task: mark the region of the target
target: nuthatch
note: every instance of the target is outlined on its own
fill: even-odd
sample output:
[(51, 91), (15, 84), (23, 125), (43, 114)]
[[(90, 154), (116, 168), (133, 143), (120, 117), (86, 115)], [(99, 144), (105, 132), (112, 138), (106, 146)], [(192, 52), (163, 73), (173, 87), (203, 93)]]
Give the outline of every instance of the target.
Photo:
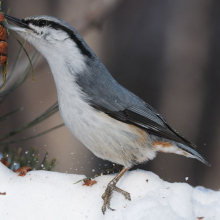
[(57, 89), (59, 108), (62, 119), (69, 130), (89, 149), (98, 157), (124, 166), (123, 170), (109, 183), (102, 197), (104, 201), (102, 208), (103, 214), (110, 206), (110, 202), (113, 191), (116, 191), (124, 195), (126, 199), (130, 200), (130, 194), (117, 187), (116, 184), (126, 171), (134, 165), (143, 163), (154, 158), (158, 152), (170, 153), (174, 153), (197, 159), (209, 166), (211, 166), (206, 159), (194, 150), (196, 146), (190, 142), (173, 129), (170, 126), (162, 116), (151, 106), (116, 82), (102, 63), (73, 27), (65, 22), (57, 18), (49, 16), (35, 16), (26, 18), (22, 20), (6, 15), (5, 18), (15, 23), (17, 26), (8, 25), (9, 28), (15, 31), (23, 38), (29, 42), (45, 57), (51, 69)]

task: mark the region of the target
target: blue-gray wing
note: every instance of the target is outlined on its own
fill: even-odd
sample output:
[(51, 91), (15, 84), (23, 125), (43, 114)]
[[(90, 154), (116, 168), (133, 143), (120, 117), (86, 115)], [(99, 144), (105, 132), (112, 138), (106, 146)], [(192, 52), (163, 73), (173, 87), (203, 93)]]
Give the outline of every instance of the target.
[(178, 142), (191, 147), (195, 148), (196, 146), (187, 140), (171, 128), (162, 116), (155, 109), (138, 97), (126, 89), (116, 82), (112, 76), (108, 73), (104, 66), (100, 66), (94, 70), (104, 68), (99, 74), (91, 70), (87, 73), (79, 74), (77, 78), (77, 84), (81, 87), (82, 91), (86, 94), (91, 104), (96, 110), (101, 111), (116, 119), (126, 123), (132, 124), (137, 126), (145, 130), (149, 133), (160, 137)]

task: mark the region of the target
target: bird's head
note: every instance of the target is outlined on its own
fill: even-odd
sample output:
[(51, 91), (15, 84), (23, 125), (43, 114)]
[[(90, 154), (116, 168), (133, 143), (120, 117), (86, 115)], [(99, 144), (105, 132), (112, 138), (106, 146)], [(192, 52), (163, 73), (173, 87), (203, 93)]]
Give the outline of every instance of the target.
[(85, 42), (75, 29), (65, 22), (57, 18), (49, 16), (36, 16), (28, 17), (24, 19), (19, 19), (6, 15), (5, 14), (5, 18), (18, 26), (7, 25), (8, 28), (18, 33), (21, 37), (25, 39), (30, 43), (49, 61), (49, 59), (61, 59), (63, 58), (67, 60), (71, 57), (71, 60), (84, 61), (93, 57), (94, 55), (92, 51)]

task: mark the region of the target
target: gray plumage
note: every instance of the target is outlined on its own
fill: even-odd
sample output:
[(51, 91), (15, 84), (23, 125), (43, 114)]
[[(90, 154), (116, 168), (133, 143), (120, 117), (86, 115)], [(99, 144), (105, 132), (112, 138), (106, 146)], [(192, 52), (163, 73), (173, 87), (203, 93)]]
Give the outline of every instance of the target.
[(101, 158), (123, 165), (124, 169), (110, 182), (103, 196), (104, 203), (102, 209), (103, 213), (105, 213), (106, 208), (110, 208), (110, 201), (113, 190), (122, 193), (126, 199), (130, 199), (130, 194), (116, 187), (116, 183), (127, 170), (136, 164), (143, 163), (154, 158), (157, 152), (172, 153), (178, 154), (197, 159), (209, 166), (210, 165), (205, 158), (193, 149), (196, 146), (190, 142), (169, 126), (163, 117), (151, 106), (116, 82), (102, 63), (74, 28), (62, 20), (48, 16), (34, 16), (21, 20), (8, 16), (4, 16), (20, 27), (8, 26), (18, 32), (21, 36), (29, 41), (47, 59), (53, 75), (57, 90), (60, 113), (63, 120), (68, 129), (87, 147), (96, 155)]
[[(192, 143), (190, 142), (169, 126), (163, 117), (151, 106), (119, 84), (117, 82), (111, 75), (102, 63), (86, 43), (82, 37), (78, 34), (76, 30), (67, 23), (57, 18), (49, 16), (33, 16), (22, 20), (22, 27), (27, 27), (33, 30), (36, 34), (41, 35), (39, 34), (44, 33), (34, 29), (40, 26), (40, 21), (46, 21), (45, 25), (61, 34), (62, 31), (68, 35), (63, 41), (70, 38), (75, 42), (82, 55), (84, 55), (84, 68), (78, 70), (72, 65), (74, 57), (67, 56), (65, 61), (67, 69), (74, 76), (74, 82), (79, 86), (80, 90), (83, 94), (82, 98), (86, 100), (95, 110), (102, 112), (113, 118), (122, 122), (134, 125), (146, 131), (151, 139), (154, 141), (171, 141), (177, 145), (180, 148), (191, 154), (203, 162), (207, 164), (207, 161), (195, 151), (190, 149), (197, 147)], [(59, 40), (52, 36), (52, 40), (47, 38), (52, 32), (45, 34), (41, 37), (48, 43), (55, 44), (59, 44)], [(48, 61), (49, 65), (51, 61), (46, 55), (47, 52), (39, 49)], [(29, 42), (35, 46), (35, 39), (29, 39)], [(19, 21), (12, 18), (12, 21), (19, 25)]]

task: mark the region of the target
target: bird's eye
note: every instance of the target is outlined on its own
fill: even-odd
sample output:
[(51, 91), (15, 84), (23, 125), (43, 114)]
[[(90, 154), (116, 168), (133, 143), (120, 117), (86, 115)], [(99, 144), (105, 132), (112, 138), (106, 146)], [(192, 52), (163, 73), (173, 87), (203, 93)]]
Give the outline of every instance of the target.
[(45, 20), (41, 20), (38, 22), (38, 26), (41, 27), (46, 26), (47, 25), (47, 21)]

